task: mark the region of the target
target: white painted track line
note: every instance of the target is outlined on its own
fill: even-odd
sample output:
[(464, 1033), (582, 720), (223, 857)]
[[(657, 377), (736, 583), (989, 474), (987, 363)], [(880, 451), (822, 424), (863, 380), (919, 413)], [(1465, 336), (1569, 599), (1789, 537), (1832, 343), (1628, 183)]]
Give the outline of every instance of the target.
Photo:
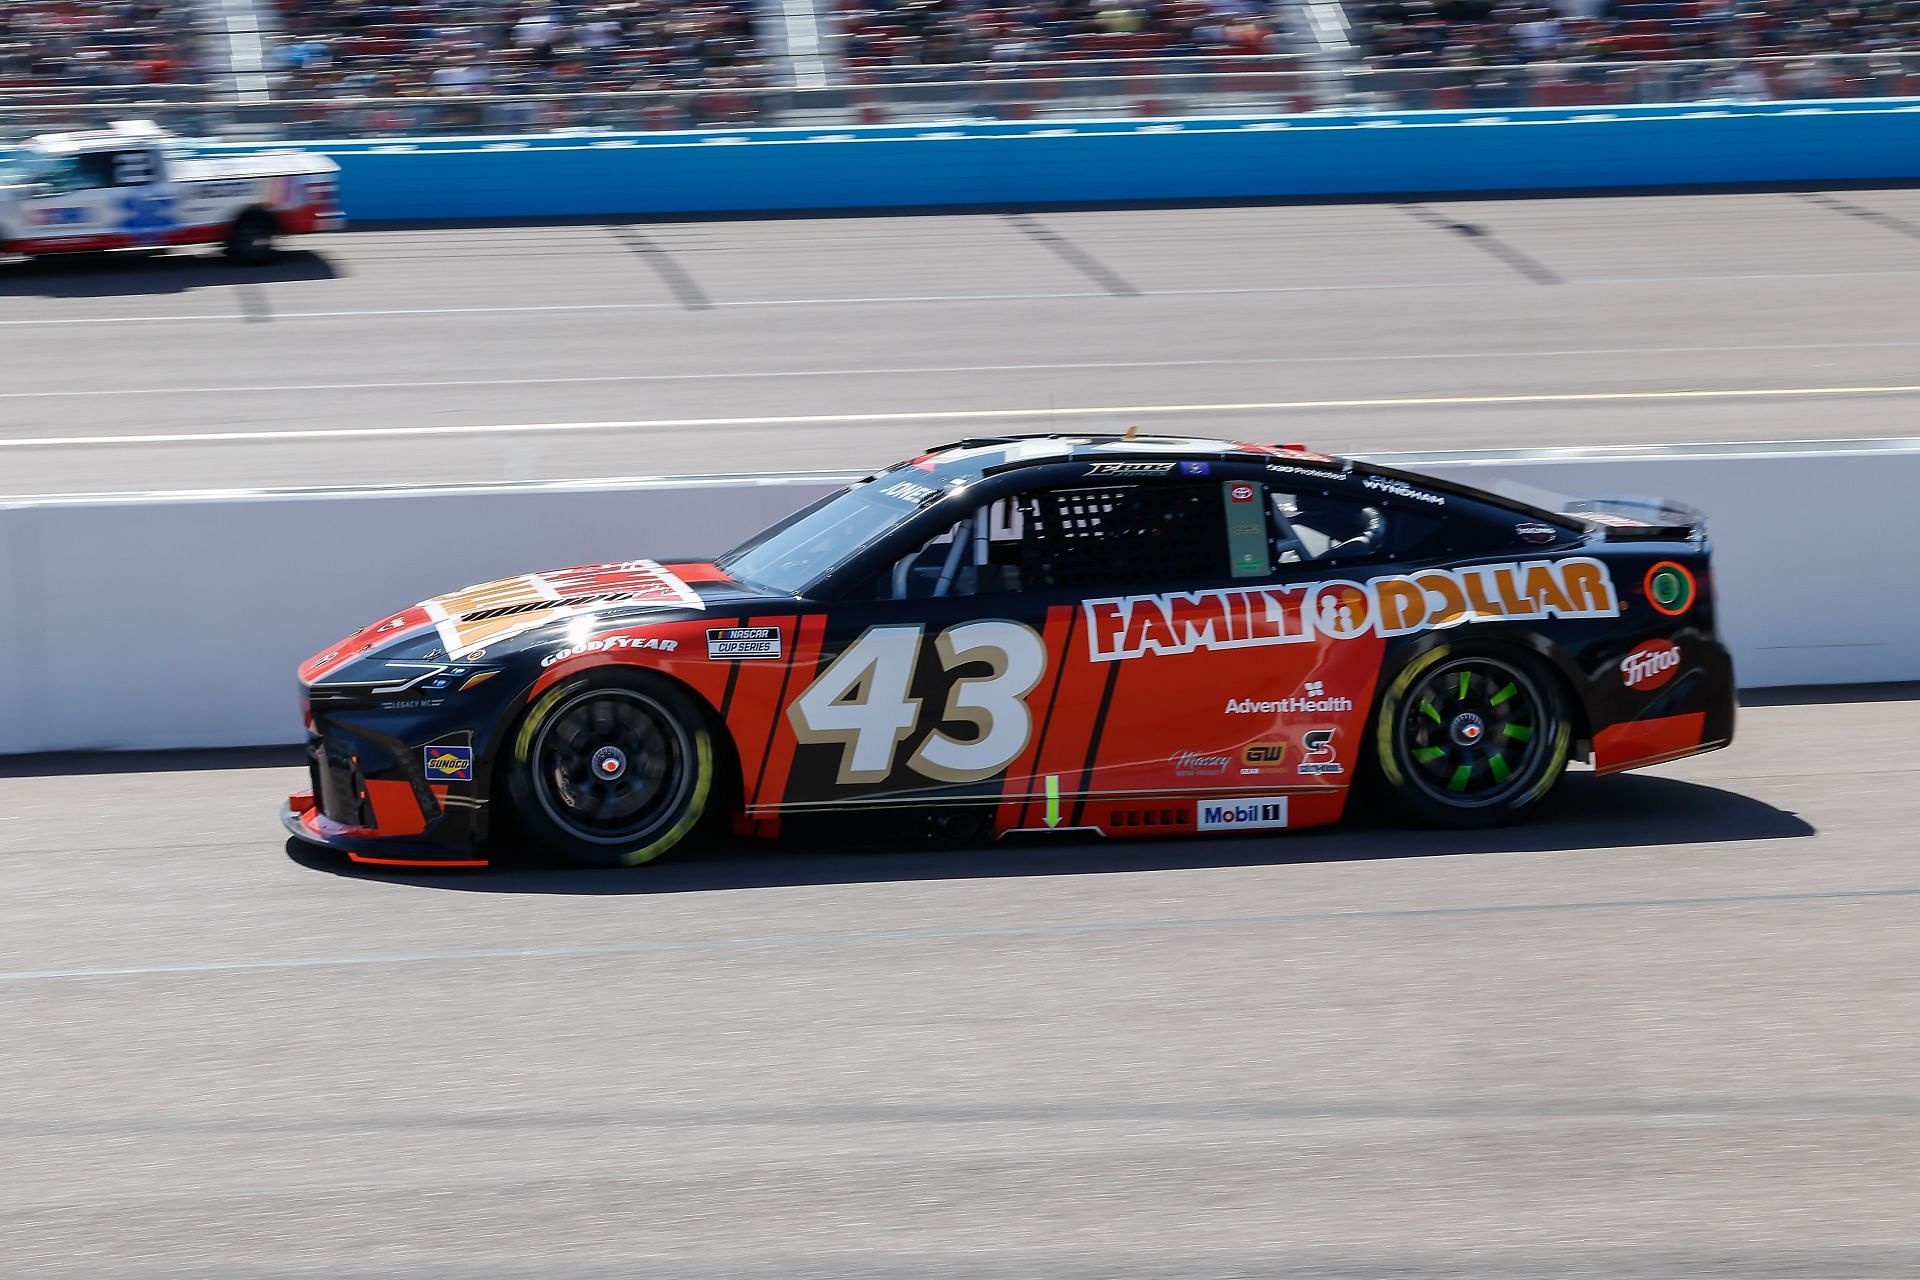
[(527, 435), (721, 427), (855, 425), (873, 423), (996, 421), (1037, 421), (1099, 417), (1138, 417), (1219, 413), (1565, 404), (1594, 404), (1674, 401), (1905, 396), (1920, 394), (1920, 383), (1872, 386), (1698, 389), (1217, 403), (1020, 407), (967, 410), (641, 419), (563, 422), (286, 429), (221, 432), (193, 432), (0, 439), (0, 450), (108, 446), (303, 441), (414, 437)]
[(0, 400), (190, 395), (199, 396), (311, 392), (660, 383), (1040, 372), (1199, 368), (1233, 368), (1489, 360), (1507, 361), (1628, 356), (1740, 354), (1917, 349), (1920, 341), (1863, 342), (1603, 348), (1255, 357), (1144, 361), (1137, 360), (776, 370), (719, 370), (707, 372), (545, 376), (541, 377), (200, 386), (0, 391)]
[[(1105, 290), (783, 298), (714, 301), (709, 311), (763, 308), (789, 308), (1003, 302), (1105, 300), (1128, 304), (1144, 298), (1171, 298), (1488, 289), (1488, 280), (1459, 280), (1277, 286), (1142, 289), (1121, 299)], [(274, 321), (406, 317), (445, 317), (567, 313), (684, 311), (680, 301), (626, 303), (507, 305), (424, 308), (379, 308), (274, 312)], [(1886, 270), (1626, 276), (1564, 279), (1558, 287), (1845, 279), (1883, 279), (1916, 273), (1890, 268)], [(246, 316), (233, 312), (12, 319), (0, 320), (0, 327), (42, 327), (202, 323), (231, 323)], [(1526, 289), (1540, 286), (1501, 282), (1506, 287)]]

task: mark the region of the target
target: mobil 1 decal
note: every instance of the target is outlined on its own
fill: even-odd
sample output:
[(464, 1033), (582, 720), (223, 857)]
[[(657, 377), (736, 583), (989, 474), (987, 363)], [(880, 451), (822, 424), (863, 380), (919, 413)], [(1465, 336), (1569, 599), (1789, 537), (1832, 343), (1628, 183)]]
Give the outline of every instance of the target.
[(834, 798), (872, 798), (958, 787), (985, 797), (999, 794), (998, 780), (1031, 743), (1036, 721), (1029, 700), (1048, 668), (1048, 647), (1040, 632), (1022, 622), (983, 618), (944, 626), (901, 624), (871, 626), (828, 648), (807, 684), (789, 697), (786, 715), (798, 745), (784, 800), (792, 805)]

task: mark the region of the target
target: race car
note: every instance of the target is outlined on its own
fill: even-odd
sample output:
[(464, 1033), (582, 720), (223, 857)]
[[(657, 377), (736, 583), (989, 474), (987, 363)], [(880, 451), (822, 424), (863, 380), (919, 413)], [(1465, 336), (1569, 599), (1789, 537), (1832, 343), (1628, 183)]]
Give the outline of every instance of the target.
[(291, 797), (282, 820), (294, 836), (377, 866), (483, 866), (504, 852), (593, 866), (645, 864), (725, 829), (764, 839), (823, 818), (840, 830), (858, 816), (925, 839), (976, 840), (1028, 832), (1118, 837), (1288, 831), (1336, 822), (1364, 779), (1418, 821), (1464, 828), (1509, 823), (1537, 807), (1576, 756), (1608, 774), (1727, 746), (1736, 708), (1731, 657), (1716, 636), (1709, 541), (1701, 514), (1664, 501), (1593, 500), (1542, 506), (1288, 445), (1127, 436), (1000, 436), (939, 447), (823, 499), (709, 563), (626, 560), (503, 579), (446, 594), (366, 626), (301, 666), (312, 788)]
[(193, 156), (151, 121), (123, 121), (106, 130), (40, 135), (11, 155), (0, 153), (0, 252), (33, 256), (208, 244), (220, 244), (229, 260), (255, 266), (273, 258), (277, 236), (341, 229), (336, 163), (328, 157), (289, 151), (214, 158)]

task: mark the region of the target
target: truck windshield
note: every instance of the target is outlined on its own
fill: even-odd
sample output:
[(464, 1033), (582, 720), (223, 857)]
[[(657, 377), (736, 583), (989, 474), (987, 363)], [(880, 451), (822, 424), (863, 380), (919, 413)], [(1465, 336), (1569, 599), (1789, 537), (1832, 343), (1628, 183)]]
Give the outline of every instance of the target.
[(943, 490), (919, 481), (929, 478), (918, 472), (919, 480), (903, 480), (895, 471), (829, 496), (749, 540), (723, 557), (718, 563), (739, 581), (793, 595), (801, 595), (844, 560), (905, 524), (925, 506), (945, 495)]
[(88, 166), (85, 156), (24, 150), (0, 161), (0, 180), (10, 184), (46, 184), (51, 195), (95, 188), (102, 185), (96, 166)]

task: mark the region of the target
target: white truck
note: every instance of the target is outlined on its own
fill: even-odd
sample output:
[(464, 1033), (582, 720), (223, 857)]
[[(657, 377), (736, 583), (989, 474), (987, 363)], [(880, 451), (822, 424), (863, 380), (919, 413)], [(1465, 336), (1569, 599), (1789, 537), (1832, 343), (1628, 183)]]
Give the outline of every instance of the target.
[(272, 259), (277, 237), (341, 228), (336, 163), (327, 157), (291, 151), (215, 158), (192, 156), (152, 122), (129, 120), (105, 130), (41, 135), (0, 159), (0, 253), (34, 255), (205, 244), (221, 244), (229, 260), (255, 265)]

